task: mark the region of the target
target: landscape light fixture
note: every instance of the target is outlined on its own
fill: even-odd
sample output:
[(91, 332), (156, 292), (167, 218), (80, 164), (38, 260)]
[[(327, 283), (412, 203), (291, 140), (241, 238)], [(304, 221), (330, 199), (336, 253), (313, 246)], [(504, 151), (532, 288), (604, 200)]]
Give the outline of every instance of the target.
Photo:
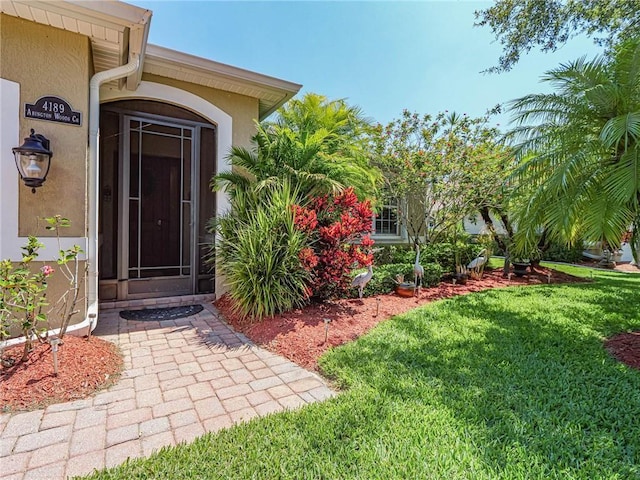
[(50, 166), (51, 158), (53, 154), (50, 148), (50, 142), (47, 138), (40, 134), (36, 134), (33, 128), (31, 131), (31, 135), (24, 139), (23, 146), (12, 148), (15, 158), (16, 166), (22, 179), (27, 187), (31, 187), (33, 193), (45, 182)]

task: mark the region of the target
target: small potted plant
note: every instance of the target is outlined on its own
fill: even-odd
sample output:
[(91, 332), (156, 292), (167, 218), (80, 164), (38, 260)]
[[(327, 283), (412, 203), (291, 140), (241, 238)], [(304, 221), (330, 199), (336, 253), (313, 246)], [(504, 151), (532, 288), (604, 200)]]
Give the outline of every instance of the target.
[(404, 282), (404, 275), (400, 275), (396, 275), (396, 281), (395, 279), (396, 287), (395, 291), (398, 295), (402, 297), (414, 297), (415, 284), (412, 282)]
[(531, 264), (529, 259), (525, 258), (514, 258), (512, 262), (513, 268), (513, 273), (518, 277), (523, 277), (527, 272), (527, 270)]

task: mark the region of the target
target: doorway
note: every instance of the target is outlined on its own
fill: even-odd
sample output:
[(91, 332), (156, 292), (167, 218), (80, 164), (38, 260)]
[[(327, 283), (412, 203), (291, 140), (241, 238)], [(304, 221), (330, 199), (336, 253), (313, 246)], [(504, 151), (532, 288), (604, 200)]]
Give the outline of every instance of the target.
[(207, 231), (207, 223), (215, 211), (215, 198), (208, 185), (210, 178), (215, 172), (215, 126), (201, 121), (194, 113), (172, 106), (150, 101), (124, 101), (102, 107), (101, 116), (100, 298), (117, 300), (183, 295), (214, 292), (214, 276), (206, 260), (213, 237)]

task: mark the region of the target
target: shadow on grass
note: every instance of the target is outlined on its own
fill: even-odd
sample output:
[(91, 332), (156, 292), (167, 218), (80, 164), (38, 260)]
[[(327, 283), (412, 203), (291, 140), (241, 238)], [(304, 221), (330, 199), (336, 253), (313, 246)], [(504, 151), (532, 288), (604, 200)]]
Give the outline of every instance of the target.
[(417, 416), (435, 408), (451, 418), (452, 426), (442, 435), (456, 431), (474, 445), (491, 473), (498, 476), (525, 474), (528, 478), (547, 475), (572, 475), (578, 473), (582, 479), (618, 475), (622, 478), (637, 478), (640, 474), (638, 464), (640, 452), (640, 373), (616, 363), (603, 348), (602, 339), (618, 331), (640, 328), (640, 281), (609, 275), (593, 284), (532, 287), (507, 291), (492, 291), (456, 298), (401, 316), (354, 344), (337, 350), (322, 363), (325, 371), (354, 387), (376, 389), (382, 396), (411, 405)]

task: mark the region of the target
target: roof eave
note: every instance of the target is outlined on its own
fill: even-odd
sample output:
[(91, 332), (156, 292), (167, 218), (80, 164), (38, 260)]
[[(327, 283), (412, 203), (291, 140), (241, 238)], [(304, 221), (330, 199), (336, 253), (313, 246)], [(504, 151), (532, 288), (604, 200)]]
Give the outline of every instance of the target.
[[(148, 68), (144, 71), (159, 69), (163, 71), (164, 76), (181, 79), (177, 76), (187, 74), (204, 84), (209, 81), (236, 84), (239, 88), (237, 92), (230, 88), (228, 91), (252, 96), (260, 101), (259, 120), (266, 118), (301, 90), (302, 85), (237, 67), (155, 45), (148, 44), (146, 51), (146, 64)], [(250, 90), (251, 93), (241, 93), (241, 89)]]

